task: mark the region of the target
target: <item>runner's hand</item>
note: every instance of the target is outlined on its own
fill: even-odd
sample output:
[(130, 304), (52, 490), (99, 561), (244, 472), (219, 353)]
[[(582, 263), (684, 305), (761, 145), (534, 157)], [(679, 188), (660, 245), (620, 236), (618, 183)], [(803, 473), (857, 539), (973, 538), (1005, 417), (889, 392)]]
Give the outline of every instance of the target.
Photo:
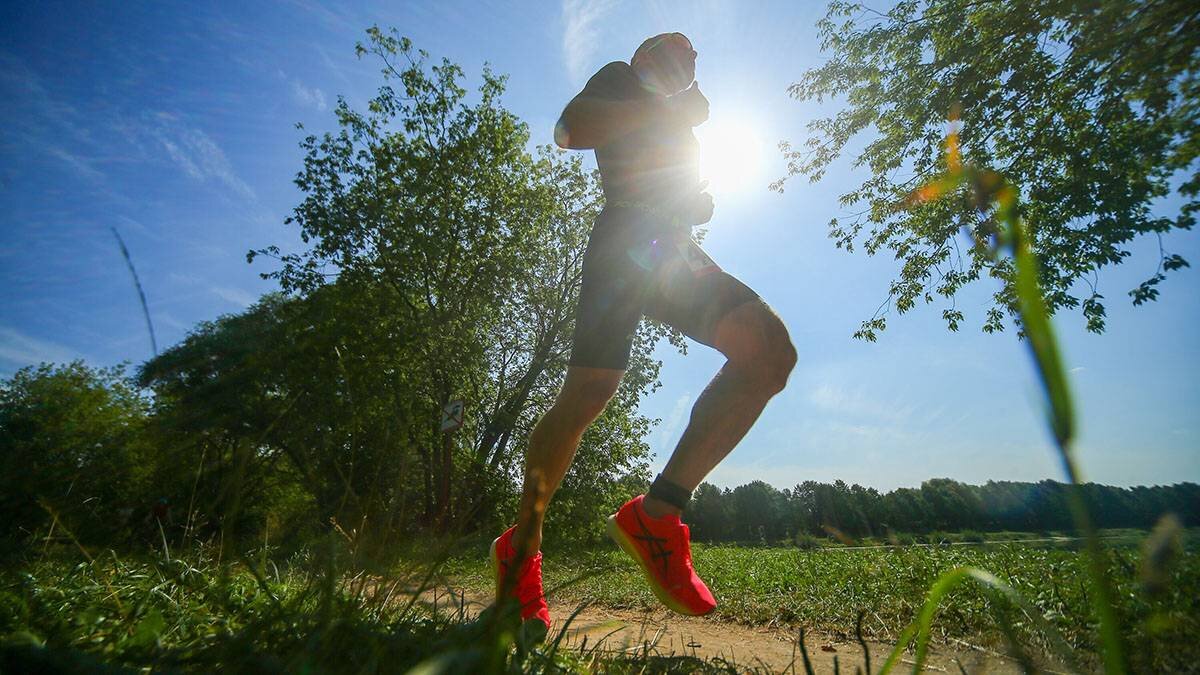
[(689, 224), (693, 226), (700, 225), (707, 223), (712, 219), (714, 208), (714, 202), (711, 194), (707, 192), (699, 192), (693, 200), (689, 214)]
[(709, 102), (700, 90), (697, 82), (693, 82), (687, 89), (668, 98), (668, 103), (676, 114), (691, 127), (698, 126), (709, 118)]

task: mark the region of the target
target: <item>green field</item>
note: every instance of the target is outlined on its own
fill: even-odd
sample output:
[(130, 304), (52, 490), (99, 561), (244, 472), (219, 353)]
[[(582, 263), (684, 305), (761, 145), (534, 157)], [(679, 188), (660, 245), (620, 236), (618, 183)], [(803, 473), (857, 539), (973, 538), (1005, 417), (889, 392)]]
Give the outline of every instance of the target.
[[(809, 551), (781, 548), (696, 545), (693, 552), (696, 570), (707, 580), (719, 602), (715, 619), (753, 624), (780, 623), (845, 634), (852, 633), (859, 611), (864, 612), (863, 632), (877, 640), (893, 640), (918, 613), (930, 587), (941, 573), (962, 565), (987, 569), (1018, 591), (1057, 628), (1073, 649), (1094, 657), (1097, 641), (1096, 621), (1089, 609), (1090, 597), (1083, 554), (1065, 547), (1040, 547), (1018, 544), (990, 544), (982, 547), (954, 546), (865, 549), (825, 548)], [(1200, 614), (1195, 601), (1200, 595), (1200, 554), (1195, 549), (1181, 553), (1158, 591), (1150, 594), (1139, 579), (1141, 552), (1135, 545), (1109, 549), (1109, 570), (1118, 584), (1119, 612), (1135, 663), (1156, 669), (1189, 670), (1200, 661)], [(584, 600), (605, 606), (643, 608), (659, 606), (632, 562), (613, 547), (580, 554), (547, 555), (544, 570), (547, 589), (556, 589), (550, 600), (556, 616), (563, 616)], [(1029, 620), (978, 585), (966, 584), (955, 589), (934, 620), (934, 641), (955, 638), (1003, 650), (1005, 641), (994, 612), (1006, 612), (1021, 643), (1035, 652), (1044, 650), (1045, 639), (1033, 629)], [(492, 583), (486, 560), (481, 556), (453, 559), (445, 568), (451, 581), (486, 592)]]
[[(606, 670), (612, 672), (729, 672), (729, 664), (631, 655), (557, 653), (552, 644), (511, 651), (511, 633), (451, 612), (438, 615), (413, 600), (410, 590), (439, 575), (454, 585), (488, 594), (492, 583), (483, 545), (476, 541), (453, 547), (474, 552), (433, 567), (426, 561), (394, 564), (390, 571), (339, 572), (347, 561), (324, 558), (317, 549), (276, 561), (255, 555), (222, 566), (214, 549), (167, 560), (161, 555), (132, 559), (107, 552), (88, 560), (68, 548), (10, 563), (0, 576), (0, 672), (47, 664), (62, 672), (93, 672), (101, 665), (137, 670), (148, 666), (198, 672), (226, 669), (260, 672), (368, 672), (405, 670), (428, 659), (452, 659), (447, 668), (489, 668), (515, 672)], [(1066, 547), (1041, 547), (1024, 544), (989, 544), (982, 546), (920, 546), (860, 549), (833, 547), (814, 549), (696, 545), (695, 567), (708, 581), (721, 603), (712, 620), (811, 628), (848, 637), (861, 611), (866, 636), (890, 643), (914, 619), (936, 577), (964, 564), (990, 570), (1013, 587), (1059, 631), (1089, 669), (1096, 666), (1097, 631), (1081, 554)], [(1152, 590), (1142, 580), (1141, 547), (1128, 545), (1108, 549), (1109, 572), (1117, 581), (1118, 613), (1135, 672), (1192, 672), (1200, 661), (1200, 611), (1200, 554), (1185, 548), (1157, 566), (1163, 573)], [(601, 607), (658, 608), (633, 564), (614, 548), (548, 553), (545, 571), (553, 614), (561, 620), (584, 600)], [(1022, 648), (1035, 655), (1045, 653), (1045, 641), (1025, 615), (978, 585), (964, 584), (947, 596), (934, 620), (933, 642), (960, 640), (1000, 650), (1010, 649), (997, 617), (1008, 623)]]

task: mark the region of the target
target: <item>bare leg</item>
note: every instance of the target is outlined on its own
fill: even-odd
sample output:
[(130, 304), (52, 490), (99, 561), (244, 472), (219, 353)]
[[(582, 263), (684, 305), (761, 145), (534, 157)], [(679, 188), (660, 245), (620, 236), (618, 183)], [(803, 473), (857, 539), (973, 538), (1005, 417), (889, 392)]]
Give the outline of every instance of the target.
[(550, 410), (539, 420), (531, 434), (527, 453), (523, 492), (518, 511), (516, 528), (513, 535), (514, 546), (519, 555), (531, 555), (540, 549), (545, 509), (569, 468), (583, 433), (602, 411), (617, 388), (624, 371), (619, 370), (571, 366), (568, 370), (565, 382)]
[[(688, 490), (694, 490), (715, 466), (724, 459), (755, 422), (768, 401), (783, 388), (796, 360), (796, 353), (781, 321), (760, 299), (740, 305), (720, 320), (715, 330), (714, 345), (729, 359), (702, 393), (693, 407), (688, 425), (662, 473), (663, 477)], [(647, 513), (653, 517), (679, 513), (680, 509), (648, 496), (644, 503)]]

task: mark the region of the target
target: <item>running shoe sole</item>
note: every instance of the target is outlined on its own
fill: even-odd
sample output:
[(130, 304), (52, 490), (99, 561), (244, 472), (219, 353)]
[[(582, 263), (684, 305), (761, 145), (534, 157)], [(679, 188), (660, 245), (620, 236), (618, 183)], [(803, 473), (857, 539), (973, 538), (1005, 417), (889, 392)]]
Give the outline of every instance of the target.
[(666, 589), (661, 586), (639, 553), (636, 546), (619, 526), (615, 514), (607, 519), (607, 531), (609, 535), (619, 547), (638, 563), (652, 591), (659, 600), (670, 609), (680, 614), (691, 616), (699, 616), (703, 615), (690, 609), (672, 597)]

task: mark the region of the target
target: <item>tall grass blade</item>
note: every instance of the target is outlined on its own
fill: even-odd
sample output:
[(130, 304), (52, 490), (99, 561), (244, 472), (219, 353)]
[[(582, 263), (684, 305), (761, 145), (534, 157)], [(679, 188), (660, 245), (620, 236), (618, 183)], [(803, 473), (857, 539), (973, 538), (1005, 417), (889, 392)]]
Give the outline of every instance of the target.
[(158, 356), (157, 342), (144, 291), (128, 250), (122, 238), (115, 227), (109, 227), (118, 243), (120, 251), (125, 261), (133, 279), (138, 294), (148, 331), (154, 356)]
[(1057, 342), (1038, 280), (1038, 262), (1020, 212), (1018, 190), (996, 172), (975, 167), (962, 161), (956, 128), (952, 128), (946, 143), (948, 172), (914, 191), (908, 198), (908, 204), (936, 200), (964, 186), (971, 192), (975, 202), (985, 214), (995, 206), (994, 217), (1006, 226), (997, 236), (996, 249), (1007, 247), (1014, 264), (1015, 276), (1012, 282), (1021, 326), (1030, 348), (1038, 375), (1046, 396), (1048, 419), (1065, 472), (1069, 480), (1068, 501), (1076, 526), (1083, 534), (1086, 543), (1090, 584), (1095, 596), (1094, 609), (1099, 619), (1103, 661), (1107, 673), (1123, 673), (1127, 671), (1126, 653), (1115, 609), (1113, 588), (1107, 572), (1104, 551), (1082, 495), (1081, 479), (1070, 448), (1075, 432), (1074, 407)]

